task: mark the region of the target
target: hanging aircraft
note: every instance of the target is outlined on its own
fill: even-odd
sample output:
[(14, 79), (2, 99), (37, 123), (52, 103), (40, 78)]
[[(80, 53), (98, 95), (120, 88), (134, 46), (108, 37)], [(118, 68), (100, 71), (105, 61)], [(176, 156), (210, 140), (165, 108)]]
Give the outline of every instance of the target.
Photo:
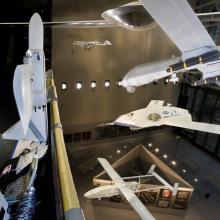
[(13, 91), (19, 115), (20, 121), (4, 132), (2, 136), (4, 139), (19, 140), (24, 139), (32, 141), (41, 141), (45, 142), (47, 139), (48, 130), (47, 125), (47, 98), (46, 81), (45, 64), (45, 60), (43, 48), (43, 24), (41, 18), (36, 12), (31, 18), (29, 25), (29, 48), (26, 53), (23, 60), (24, 64), (18, 65), (15, 70), (13, 81)]
[(103, 41), (105, 42), (95, 41), (73, 41), (73, 45), (76, 46), (78, 46), (85, 49), (89, 49), (96, 46), (112, 46), (111, 42), (107, 40)]
[(146, 107), (120, 116), (113, 122), (106, 125), (117, 125), (129, 127), (132, 130), (136, 130), (145, 128), (165, 125), (183, 128), (212, 133), (216, 134), (220, 134), (220, 125), (198, 122), (192, 121), (192, 117), (188, 111), (184, 109), (171, 106), (171, 104), (164, 105), (164, 101), (160, 100), (152, 100)]
[[(98, 158), (98, 160), (106, 172), (112, 180), (114, 184), (110, 185), (100, 186), (93, 189), (85, 193), (84, 196), (85, 197), (89, 199), (95, 199), (108, 198), (113, 196), (120, 195), (124, 196), (129, 203), (142, 220), (155, 220), (155, 219), (152, 215), (147, 209), (141, 202), (135, 194), (135, 193), (139, 192), (148, 191), (155, 189), (162, 188), (168, 189), (173, 192), (171, 194), (176, 195), (178, 188), (179, 183), (175, 183), (173, 187), (165, 180), (160, 176), (154, 170), (156, 166), (155, 164), (152, 165), (146, 175), (137, 176), (131, 177), (125, 177), (123, 178), (119, 176), (119, 175), (109, 163), (106, 159), (102, 158)], [(143, 189), (144, 188), (139, 186), (141, 186), (140, 181), (141, 178), (151, 178), (149, 177), (153, 177), (157, 179), (163, 186), (147, 188)], [(132, 181), (126, 182), (123, 180), (128, 180), (130, 179), (139, 179), (139, 182), (135, 181)]]
[(196, 69), (202, 73), (202, 79), (194, 84), (195, 85), (207, 84), (210, 81), (217, 81), (218, 84), (220, 73), (220, 47), (215, 44), (203, 25), (186, 0), (140, 0), (140, 2), (146, 10), (180, 50), (182, 54), (180, 57), (173, 58), (160, 62), (148, 63), (139, 65), (130, 70), (124, 77), (122, 81), (122, 86), (126, 88), (128, 92), (134, 92), (136, 87), (151, 83), (165, 77), (169, 77), (171, 82), (177, 82), (179, 79), (176, 73), (180, 73), (184, 74), (184, 72)]

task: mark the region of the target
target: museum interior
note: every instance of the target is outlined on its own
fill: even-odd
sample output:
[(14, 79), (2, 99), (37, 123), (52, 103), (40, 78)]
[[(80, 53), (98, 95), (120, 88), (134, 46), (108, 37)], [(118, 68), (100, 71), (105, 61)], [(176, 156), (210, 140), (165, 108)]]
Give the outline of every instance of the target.
[(127, 0), (31, 0), (8, 0), (1, 4), (0, 23), (0, 97), (1, 101), (0, 116), (0, 220), (14, 219), (101, 220), (138, 220), (220, 220), (220, 65), (220, 0), (142, 0), (132, 3)]

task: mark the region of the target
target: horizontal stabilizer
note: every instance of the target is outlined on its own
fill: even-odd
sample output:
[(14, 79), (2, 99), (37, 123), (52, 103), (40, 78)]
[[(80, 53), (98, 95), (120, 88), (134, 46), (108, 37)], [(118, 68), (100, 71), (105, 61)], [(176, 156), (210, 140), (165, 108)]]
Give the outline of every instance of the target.
[(15, 124), (2, 134), (2, 138), (4, 139), (15, 140), (20, 140), (24, 139), (32, 141), (46, 141), (44, 140), (40, 140), (38, 139), (40, 138), (35, 135), (34, 134), (30, 128), (29, 127), (25, 136), (23, 128), (21, 121), (19, 121)]

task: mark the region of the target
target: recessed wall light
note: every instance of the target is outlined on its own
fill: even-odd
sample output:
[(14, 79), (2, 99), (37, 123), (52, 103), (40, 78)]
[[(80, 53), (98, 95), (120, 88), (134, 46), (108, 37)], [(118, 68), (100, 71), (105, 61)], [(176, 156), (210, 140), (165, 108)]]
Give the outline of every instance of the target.
[(118, 153), (116, 154), (120, 154), (121, 152), (119, 148), (116, 152)]
[(193, 180), (196, 182), (198, 182), (198, 179), (196, 178)]
[(119, 79), (117, 85), (120, 87), (122, 87), (122, 81), (123, 80)]
[(110, 86), (110, 81), (109, 80), (105, 80), (104, 84), (105, 88), (109, 88)]
[(91, 81), (91, 87), (92, 89), (96, 88), (96, 81)]
[(171, 163), (172, 165), (176, 165), (176, 161), (173, 160)]
[(164, 159), (167, 159), (168, 157), (165, 153), (163, 156)]
[(77, 82), (76, 83), (76, 89), (79, 90), (82, 88), (82, 83), (83, 82), (79, 81)]
[(184, 173), (186, 173), (186, 170), (184, 169), (181, 171)]
[(68, 83), (65, 82), (61, 83), (61, 90), (67, 90), (67, 84)]
[(148, 147), (152, 147), (152, 143), (150, 141), (148, 144)]
[(159, 149), (157, 148), (156, 147), (155, 152), (159, 152)]
[(167, 78), (165, 78), (164, 81), (165, 84), (168, 84), (169, 83), (169, 79)]

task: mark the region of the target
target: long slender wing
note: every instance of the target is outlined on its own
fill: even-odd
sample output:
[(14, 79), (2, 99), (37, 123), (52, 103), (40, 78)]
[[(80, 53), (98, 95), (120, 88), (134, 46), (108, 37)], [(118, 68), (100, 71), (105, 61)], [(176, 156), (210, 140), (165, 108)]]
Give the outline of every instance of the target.
[[(199, 49), (205, 50), (202, 52), (207, 52), (207, 47), (211, 47), (216, 46), (214, 42), (188, 3), (187, 0), (140, 0), (140, 1), (144, 7), (148, 12), (165, 32), (176, 45), (182, 53), (185, 53), (194, 50)], [(201, 50), (199, 55), (201, 54)]]
[(113, 168), (106, 159), (102, 158), (97, 158), (97, 159), (100, 163), (109, 176), (113, 181), (113, 182), (117, 184), (118, 183), (124, 183), (124, 181), (123, 180)]
[(201, 131), (206, 132), (217, 134), (220, 134), (220, 125), (211, 124), (207, 123), (193, 122), (195, 121), (189, 122), (183, 120), (181, 121), (173, 119), (175, 118), (170, 119), (172, 118), (169, 119), (162, 124), (177, 127), (179, 127), (189, 129)]
[(135, 194), (128, 188), (120, 187), (119, 189), (120, 191), (124, 196), (132, 207), (137, 213), (141, 218), (143, 220), (155, 220), (155, 219), (152, 215), (141, 202)]

